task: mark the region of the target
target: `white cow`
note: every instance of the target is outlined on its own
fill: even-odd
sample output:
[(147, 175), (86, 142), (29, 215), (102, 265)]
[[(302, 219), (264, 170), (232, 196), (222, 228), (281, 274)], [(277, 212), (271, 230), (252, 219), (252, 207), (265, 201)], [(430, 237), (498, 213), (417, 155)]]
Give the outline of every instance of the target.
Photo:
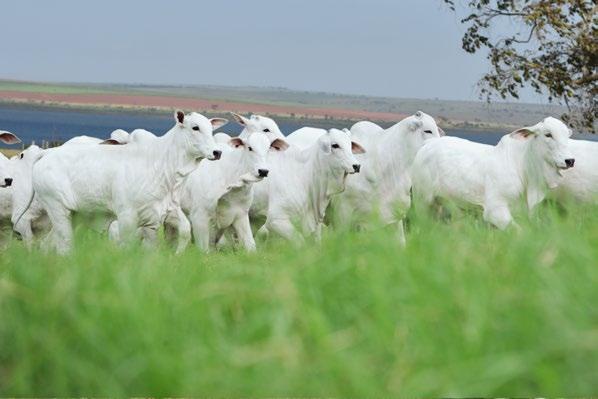
[[(4, 154), (0, 152), (0, 187), (7, 187), (11, 186), (13, 179), (11, 175), (10, 169), (9, 160)], [(15, 135), (7, 131), (0, 131), (0, 141), (6, 144), (16, 144), (22, 141)]]
[(260, 115), (251, 115), (250, 119), (235, 113), (231, 113), (236, 121), (245, 129), (238, 135), (242, 139), (246, 139), (251, 134), (257, 132), (265, 133), (272, 141), (277, 139), (285, 140), (285, 137), (280, 130), (276, 122), (270, 118)]
[(213, 141), (213, 129), (227, 123), (226, 119), (217, 118), (209, 119), (198, 113), (185, 114), (181, 111), (175, 111), (175, 126), (164, 135), (154, 140), (143, 140), (122, 145), (83, 145), (66, 149), (61, 147), (41, 158), (33, 167), (33, 188), (49, 217), (52, 224), (53, 246), (61, 253), (67, 252), (72, 244), (72, 229), (70, 217), (72, 211), (107, 211), (117, 215), (119, 235), (123, 240), (134, 237), (138, 227), (143, 227), (145, 241), (151, 244), (155, 239), (156, 228), (163, 222), (164, 208), (170, 203), (169, 198), (174, 188), (182, 179), (196, 168), (201, 158), (218, 159), (221, 154)]
[(555, 189), (556, 196), (564, 199), (571, 198), (583, 202), (587, 202), (598, 201), (598, 142), (582, 140), (569, 140), (569, 146), (572, 156), (575, 160), (575, 167), (563, 172), (563, 179), (560, 185)]
[(211, 243), (216, 243), (226, 230), (232, 228), (241, 244), (249, 251), (255, 250), (255, 243), (250, 224), (248, 214), (253, 198), (253, 184), (267, 177), (269, 173), (268, 156), (271, 151), (285, 151), (289, 145), (279, 137), (272, 140), (264, 133), (256, 132), (247, 135), (244, 139), (240, 137), (231, 138), (228, 144), (222, 146), (222, 158), (216, 163), (203, 163), (185, 179), (182, 187), (181, 200), (181, 207), (189, 217), (192, 227), (196, 244), (202, 251), (208, 251)]
[[(347, 175), (359, 172), (360, 165), (354, 155), (366, 152), (359, 144), (352, 142), (348, 133), (337, 129), (332, 129), (319, 137), (315, 143), (307, 148), (297, 150), (292, 153), (271, 157), (271, 170), (270, 177), (256, 186), (256, 197), (251, 213), (266, 216), (266, 221), (259, 232), (266, 234), (271, 231), (291, 240), (303, 241), (302, 235), (314, 235), (319, 240), (327, 206), (334, 195), (344, 191)], [(296, 231), (294, 223), (298, 224), (300, 231)]]
[(510, 207), (524, 196), (529, 210), (543, 200), (548, 189), (556, 187), (562, 180), (563, 171), (572, 167), (575, 161), (569, 147), (571, 131), (564, 123), (557, 119), (549, 117), (533, 126), (519, 129), (508, 135), (504, 136), (496, 146), (491, 146), (453, 137), (446, 137), (428, 142), (417, 154), (413, 167), (414, 194), (426, 204), (430, 204), (436, 197), (444, 198), (461, 203), (481, 206), (484, 211), (484, 219), (502, 230), (512, 223)]
[[(386, 130), (370, 121), (357, 122), (350, 130), (350, 136), (364, 147), (367, 153), (356, 156), (362, 167), (362, 172), (347, 178), (345, 191), (333, 199), (337, 223), (366, 222), (374, 211), (378, 211), (383, 222), (387, 224), (397, 223), (397, 232), (400, 243), (405, 243), (403, 220), (410, 205), (410, 194), (411, 186), (410, 169), (417, 152), (427, 139), (443, 136), (444, 132), (437, 125), (432, 117), (418, 110), (414, 115), (404, 119)], [(326, 131), (322, 129), (302, 128), (288, 136), (288, 142), (295, 147), (304, 148), (312, 143)]]
[[(54, 148), (44, 150), (35, 145), (31, 145), (19, 154), (10, 158), (10, 167), (14, 177), (12, 186), (4, 191), (0, 192), (1, 213), (3, 218), (10, 218), (13, 225), (13, 230), (20, 234), (24, 242), (29, 246), (33, 239), (33, 229), (38, 230), (44, 230), (48, 225), (48, 221), (44, 210), (39, 202), (34, 197), (28, 208), (28, 204), (32, 191), (32, 171), (34, 163), (47, 153), (53, 151)], [(63, 146), (68, 146), (82, 144), (99, 144), (102, 140), (87, 136), (79, 136), (71, 139), (64, 143)]]
[(416, 154), (427, 140), (443, 136), (444, 132), (437, 125), (432, 117), (419, 111), (386, 129), (367, 121), (358, 122), (351, 129), (351, 137), (363, 145), (368, 153), (357, 156), (363, 168), (362, 173), (348, 178), (345, 192), (333, 200), (337, 217), (336, 222), (343, 223), (352, 222), (362, 223), (368, 221), (374, 212), (378, 212), (382, 222), (386, 224), (396, 224), (398, 241), (403, 245), (405, 244), (404, 219), (411, 203), (411, 168)]

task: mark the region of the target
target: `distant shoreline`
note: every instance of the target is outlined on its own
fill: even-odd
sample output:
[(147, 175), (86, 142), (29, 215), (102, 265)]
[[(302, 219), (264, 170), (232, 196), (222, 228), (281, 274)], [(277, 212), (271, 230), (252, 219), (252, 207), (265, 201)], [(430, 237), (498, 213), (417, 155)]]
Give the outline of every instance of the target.
[[(73, 103), (43, 100), (4, 98), (0, 97), (0, 106), (31, 109), (62, 111), (72, 111), (90, 113), (112, 114), (116, 113), (163, 116), (168, 117), (176, 107), (156, 106), (147, 106), (132, 104), (79, 103)], [(289, 122), (310, 125), (310, 122), (315, 122), (318, 126), (329, 127), (349, 127), (360, 120), (368, 120), (378, 124), (383, 127), (388, 127), (406, 117), (397, 113), (395, 120), (368, 118), (323, 117), (318, 115), (302, 114), (293, 116), (268, 112), (262, 113), (281, 122)], [(439, 125), (446, 129), (456, 129), (475, 132), (487, 132), (508, 131), (514, 127), (513, 125), (492, 125), (467, 122), (440, 120)], [(196, 111), (201, 112), (209, 116), (223, 116), (230, 115), (230, 110), (196, 109)], [(193, 110), (182, 108), (188, 111)]]

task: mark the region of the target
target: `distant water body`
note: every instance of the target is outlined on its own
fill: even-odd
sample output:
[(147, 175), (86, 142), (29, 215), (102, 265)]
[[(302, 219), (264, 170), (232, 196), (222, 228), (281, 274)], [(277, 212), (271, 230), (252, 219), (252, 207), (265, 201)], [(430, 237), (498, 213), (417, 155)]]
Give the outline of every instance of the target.
[[(145, 129), (160, 135), (169, 130), (173, 124), (173, 118), (166, 115), (158, 115), (138, 113), (83, 111), (51, 109), (28, 108), (19, 106), (8, 106), (0, 105), (0, 130), (6, 130), (17, 134), (24, 143), (28, 144), (34, 141), (39, 144), (42, 140), (63, 142), (75, 136), (84, 135), (105, 138), (114, 130), (119, 128), (129, 131), (139, 128)], [(497, 132), (446, 129), (447, 134), (487, 144), (496, 144), (506, 132)], [(282, 132), (286, 135), (304, 126), (296, 123), (280, 122), (279, 126)], [(241, 127), (235, 123), (230, 123), (219, 130), (234, 135), (240, 133)], [(598, 136), (585, 134), (577, 137), (598, 141)], [(316, 120), (311, 125), (315, 127), (319, 127)], [(342, 128), (351, 126), (338, 126)]]

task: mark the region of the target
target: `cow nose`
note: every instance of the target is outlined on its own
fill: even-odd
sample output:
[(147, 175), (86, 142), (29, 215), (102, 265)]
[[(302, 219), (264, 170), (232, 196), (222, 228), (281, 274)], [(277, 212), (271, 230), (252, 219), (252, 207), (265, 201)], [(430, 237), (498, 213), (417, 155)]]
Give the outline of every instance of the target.
[(213, 157), (214, 155), (215, 160), (219, 160), (221, 156), (222, 152), (223, 151), (218, 150), (214, 150), (213, 153)]
[(6, 188), (7, 187), (11, 186), (13, 179), (11, 178), (6, 178), (4, 179), (5, 183)]
[(265, 169), (258, 169), (258, 173), (259, 177), (267, 177), (269, 172), (269, 170)]
[(575, 159), (571, 158), (569, 159), (565, 159), (565, 163), (568, 168), (572, 168), (573, 167), (575, 163)]
[(352, 166), (355, 173), (359, 173), (360, 171), (360, 164), (353, 164)]

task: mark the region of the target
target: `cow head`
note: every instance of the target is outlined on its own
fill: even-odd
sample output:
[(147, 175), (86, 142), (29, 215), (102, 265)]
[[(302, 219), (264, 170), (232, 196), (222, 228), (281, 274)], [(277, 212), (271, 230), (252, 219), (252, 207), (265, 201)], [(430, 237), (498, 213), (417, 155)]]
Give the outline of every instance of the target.
[(415, 114), (404, 119), (407, 124), (408, 130), (413, 133), (413, 134), (417, 140), (422, 142), (431, 138), (437, 138), (445, 135), (445, 133), (442, 129), (438, 127), (433, 117), (421, 111), (417, 111)]
[(17, 144), (21, 142), (21, 140), (15, 135), (14, 134), (7, 131), (0, 131), (0, 139), (3, 143), (12, 145), (13, 144)]
[(265, 133), (269, 137), (273, 140), (276, 138), (283, 138), (284, 136), (276, 123), (273, 119), (264, 116), (258, 115), (251, 115), (250, 119), (243, 116), (235, 113), (231, 113), (237, 123), (244, 127), (244, 128), (248, 134), (259, 132)]
[(248, 172), (252, 174), (255, 178), (260, 179), (267, 177), (269, 173), (268, 158), (268, 154), (274, 151), (279, 152), (284, 151), (288, 148), (288, 144), (283, 139), (277, 138), (272, 140), (265, 134), (260, 132), (251, 134), (244, 139), (239, 137), (232, 138), (230, 141), (231, 146), (244, 152), (242, 159), (243, 164)]
[(356, 158), (354, 154), (361, 154), (365, 153), (364, 147), (355, 142), (351, 141), (350, 132), (336, 129), (330, 129), (327, 133), (323, 134), (318, 140), (318, 145), (321, 152), (325, 155), (332, 170), (337, 171), (341, 171), (347, 174), (359, 173), (361, 166), (360, 162)]
[(411, 162), (419, 150), (427, 140), (440, 137), (445, 133), (438, 127), (435, 121), (431, 116), (418, 110), (416, 113), (402, 120), (391, 129), (399, 129), (396, 133), (402, 140), (398, 143), (399, 147), (393, 150), (400, 151), (403, 155), (404, 159), (409, 163)]
[[(12, 167), (8, 158), (0, 153), (0, 187), (10, 187), (13, 181)], [(0, 141), (6, 144), (16, 144), (22, 141), (15, 135), (9, 132), (5, 131), (0, 131)]]
[(509, 137), (519, 140), (532, 140), (529, 142), (534, 158), (531, 162), (543, 162), (546, 169), (562, 177), (562, 171), (570, 168), (574, 166), (575, 160), (569, 148), (569, 140), (572, 133), (568, 126), (558, 119), (549, 116), (542, 121), (532, 126), (521, 128), (511, 133)]
[(209, 119), (198, 113), (194, 112), (186, 114), (179, 110), (177, 110), (174, 115), (177, 126), (179, 129), (178, 134), (184, 137), (188, 152), (193, 158), (206, 158), (211, 160), (215, 160), (219, 159), (221, 155), (221, 151), (217, 149), (213, 136), (213, 131), (218, 128), (226, 124), (228, 120), (221, 118), (215, 118)]

